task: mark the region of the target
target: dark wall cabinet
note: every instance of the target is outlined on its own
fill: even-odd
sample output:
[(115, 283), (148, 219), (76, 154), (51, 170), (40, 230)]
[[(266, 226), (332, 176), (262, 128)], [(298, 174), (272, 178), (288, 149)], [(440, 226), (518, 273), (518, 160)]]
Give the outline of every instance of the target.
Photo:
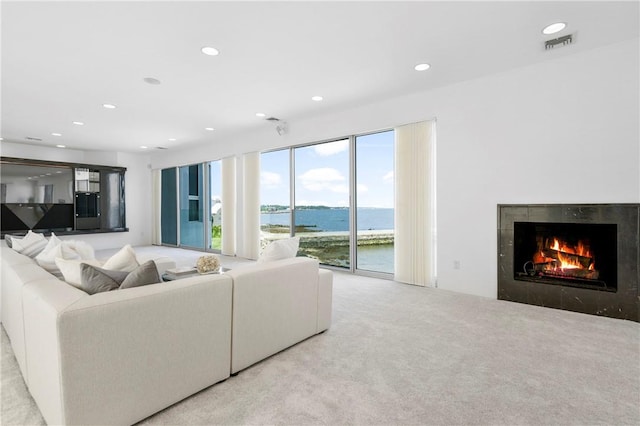
[(41, 232), (54, 231), (58, 233), (74, 233), (127, 231), (126, 224), (125, 197), (125, 168), (97, 165), (51, 162), (3, 157), (0, 157), (1, 165), (0, 174), (2, 234), (21, 233), (31, 229)]

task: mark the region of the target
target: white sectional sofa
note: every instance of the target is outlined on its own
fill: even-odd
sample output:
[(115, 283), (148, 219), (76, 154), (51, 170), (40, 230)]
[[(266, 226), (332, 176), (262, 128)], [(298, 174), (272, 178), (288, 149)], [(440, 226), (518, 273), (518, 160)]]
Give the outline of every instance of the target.
[(9, 338), (25, 381), (48, 424), (133, 424), (267, 357), (328, 328), (331, 322), (332, 272), (319, 269), (317, 261), (306, 258), (296, 258), (242, 267), (223, 274), (203, 275), (167, 282), (90, 295), (54, 277), (31, 259), (5, 246), (1, 249), (2, 305), (2, 322)]

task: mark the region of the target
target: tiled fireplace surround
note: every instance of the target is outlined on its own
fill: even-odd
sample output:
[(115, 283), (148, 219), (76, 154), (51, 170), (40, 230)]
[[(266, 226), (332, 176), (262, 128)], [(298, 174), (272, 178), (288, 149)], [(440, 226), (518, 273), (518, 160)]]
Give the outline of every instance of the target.
[[(639, 236), (640, 204), (563, 204), (537, 205), (498, 205), (498, 299), (635, 321), (640, 322), (639, 284), (640, 280), (640, 259)], [(594, 257), (594, 263), (604, 265), (606, 260), (614, 266), (604, 266), (599, 280), (557, 280), (537, 276), (542, 275), (534, 271), (534, 262), (526, 262), (523, 269), (521, 254), (516, 263), (516, 244), (522, 244), (522, 229), (546, 229), (561, 230), (565, 229), (594, 229), (595, 236), (590, 244), (611, 247), (611, 253)], [(603, 237), (598, 235), (601, 228), (611, 235)], [(529, 247), (529, 251), (537, 252)]]

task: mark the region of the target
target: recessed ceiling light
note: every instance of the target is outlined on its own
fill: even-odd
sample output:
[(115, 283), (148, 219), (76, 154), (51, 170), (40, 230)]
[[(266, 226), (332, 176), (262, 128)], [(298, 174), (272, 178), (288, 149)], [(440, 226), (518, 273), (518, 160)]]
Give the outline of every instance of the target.
[(56, 145), (56, 147), (61, 148), (66, 148), (66, 145), (65, 145), (60, 144)]
[(167, 140), (174, 142), (172, 141), (176, 141), (176, 139), (175, 138), (171, 138)]
[(61, 171), (56, 171), (56, 174), (60, 174), (63, 172)]
[(260, 113), (261, 112), (254, 114), (258, 117), (264, 117), (267, 115), (264, 113)]
[(430, 68), (430, 64), (424, 63), (414, 66), (416, 67), (413, 68), (417, 71), (424, 71), (429, 69)]
[(215, 129), (211, 127), (206, 127), (205, 130), (210, 131), (214, 131)]
[(33, 179), (31, 177), (27, 177), (28, 180)]
[(103, 107), (107, 109), (115, 109), (116, 107), (115, 105), (111, 104), (103, 104)]
[(146, 149), (149, 147), (142, 145), (144, 146), (140, 146), (141, 149)]
[(542, 31), (543, 34), (548, 35), (556, 33), (561, 31), (566, 27), (566, 23), (562, 22), (559, 22), (548, 25)]
[(0, 138), (0, 141), (4, 140), (1, 136)]
[(155, 78), (149, 77), (147, 77), (143, 79), (143, 81), (149, 84), (153, 85), (157, 85), (161, 84), (161, 81)]
[(216, 49), (212, 47), (204, 47), (201, 49), (202, 53), (203, 53), (210, 56), (215, 56), (219, 54), (219, 51)]
[(63, 136), (59, 133), (51, 133), (51, 135), (56, 136)]
[(314, 101), (318, 102), (323, 100), (323, 97), (321, 96), (313, 96), (311, 99)]

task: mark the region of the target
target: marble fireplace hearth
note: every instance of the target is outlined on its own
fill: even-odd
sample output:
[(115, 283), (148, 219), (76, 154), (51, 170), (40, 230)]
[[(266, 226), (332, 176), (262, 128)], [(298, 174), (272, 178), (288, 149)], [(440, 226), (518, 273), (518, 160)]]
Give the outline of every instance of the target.
[(640, 204), (537, 204), (533, 205), (498, 205), (498, 299), (640, 322), (640, 303), (639, 299), (640, 263)]

